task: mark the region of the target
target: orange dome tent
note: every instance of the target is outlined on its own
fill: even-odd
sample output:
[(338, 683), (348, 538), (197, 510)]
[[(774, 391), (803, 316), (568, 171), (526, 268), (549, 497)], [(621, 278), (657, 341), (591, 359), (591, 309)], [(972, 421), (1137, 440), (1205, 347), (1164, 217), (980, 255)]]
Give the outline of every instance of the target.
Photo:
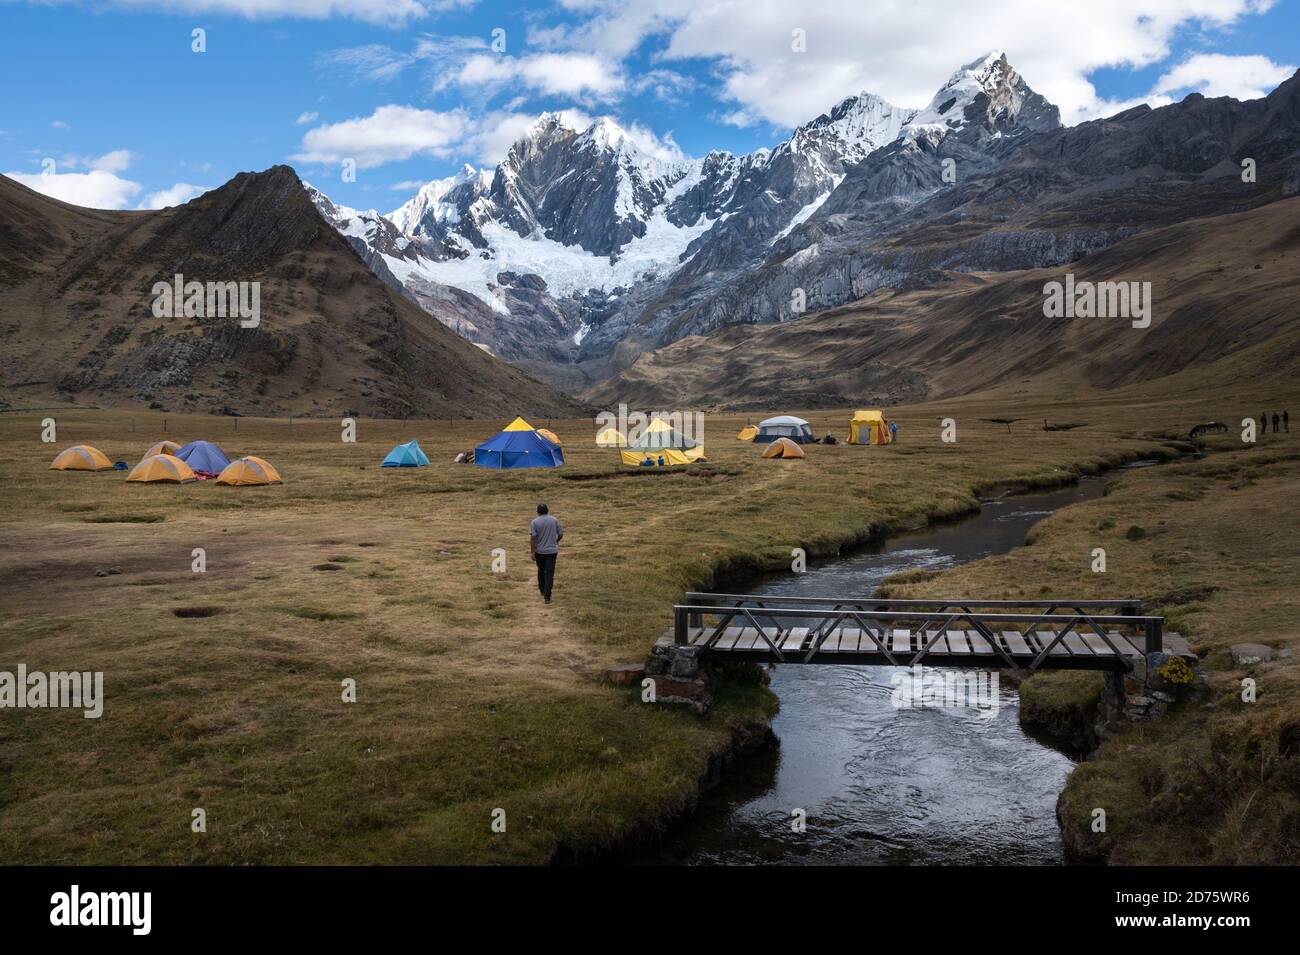
[(56, 456), (49, 469), (56, 470), (76, 470), (99, 471), (113, 469), (113, 464), (102, 452), (95, 448), (87, 445), (77, 445), (68, 448)]
[(175, 442), (168, 440), (163, 440), (152, 446), (141, 458), (147, 458), (159, 454), (163, 454), (174, 455), (180, 449), (181, 445)]
[(769, 444), (762, 454), (762, 458), (776, 458), (801, 459), (805, 457), (805, 453), (801, 447), (793, 441), (785, 437), (780, 437)]
[(218, 484), (233, 486), (266, 485), (283, 483), (280, 476), (274, 467), (261, 458), (251, 455), (235, 460), (222, 471), (217, 479)]
[(554, 432), (544, 428), (536, 429), (537, 433), (558, 446), (562, 446), (562, 442)]
[(195, 473), (186, 462), (171, 454), (157, 454), (145, 458), (132, 469), (125, 480), (133, 482), (152, 483), (158, 482), (185, 483), (197, 480)]

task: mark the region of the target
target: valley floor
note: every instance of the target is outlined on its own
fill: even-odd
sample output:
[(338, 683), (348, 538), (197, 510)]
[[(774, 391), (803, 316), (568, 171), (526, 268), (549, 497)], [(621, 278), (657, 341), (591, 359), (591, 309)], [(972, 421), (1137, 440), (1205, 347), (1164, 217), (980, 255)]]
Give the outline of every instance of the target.
[[(619, 466), (616, 452), (594, 448), (591, 421), (533, 421), (562, 435), (569, 464), (559, 471), (498, 473), (450, 463), (507, 422), (360, 421), (357, 444), (341, 443), (339, 423), (53, 409), (0, 415), (0, 669), (103, 670), (106, 705), (98, 721), (69, 710), (11, 710), (0, 721), (0, 858), (27, 863), (539, 863), (649, 834), (689, 807), (711, 759), (731, 747), (735, 732), (764, 723), (778, 701), (755, 684), (727, 684), (707, 718), (641, 704), (638, 690), (604, 683), (607, 665), (641, 660), (682, 591), (747, 571), (788, 567), (792, 547), (827, 556), (868, 537), (975, 509), (977, 493), (1005, 485), (1049, 485), (1139, 457), (1168, 454), (1200, 420), (1237, 421), (1282, 399), (1245, 390), (1237, 395), (1115, 392), (1086, 399), (971, 398), (894, 410), (901, 438), (893, 447), (815, 446), (804, 461), (759, 460), (759, 447), (734, 440), (745, 415), (706, 419), (707, 463), (673, 473), (641, 474)], [(1151, 532), (1144, 542), (1118, 543), (1106, 580), (1089, 579), (1087, 550), (969, 582), (985, 596), (1083, 588), (1152, 596), (1199, 585), (1204, 540), (1213, 541), (1221, 589), (1190, 604), (1211, 609), (1179, 620), (1194, 645), (1220, 650), (1239, 621), (1247, 634), (1261, 618), (1283, 621), (1296, 589), (1237, 590), (1263, 567), (1237, 550), (1253, 538), (1281, 551), (1279, 572), (1300, 560), (1275, 490), (1295, 473), (1300, 434), (1263, 437), (1258, 448), (1179, 466), (1187, 495), (1125, 496), (1152, 476), (1125, 474), (1106, 545), (1133, 523)], [(254, 452), (275, 464), (287, 483), (270, 489), (126, 484), (122, 475), (47, 472), (56, 449), (85, 442), (130, 463), (160, 438), (215, 440), (232, 456)], [(526, 532), (538, 500), (545, 500), (566, 528), (553, 605), (538, 600)], [(396, 442), (418, 438), (433, 462), (421, 470), (380, 470), (377, 463)], [(806, 412), (815, 432), (845, 434), (849, 412)], [(1258, 593), (1264, 617), (1249, 617), (1233, 595)], [(40, 443), (40, 419), (58, 419), (58, 444)], [(1155, 552), (1179, 555), (1155, 576), (1145, 571)], [(1105, 781), (1106, 755), (1074, 778)], [(956, 419), (957, 443), (939, 440), (943, 417)], [(355, 679), (357, 703), (342, 703), (341, 680)], [(207, 833), (191, 832), (193, 809), (205, 809)], [(493, 549), (505, 548), (506, 573), (492, 573)], [(1235, 533), (1212, 533), (1206, 506)], [(190, 570), (196, 547), (206, 550), (206, 573)], [(495, 809), (505, 810), (506, 832), (492, 831)], [(1198, 580), (1184, 585), (1186, 551)], [(1073, 820), (1074, 780), (1062, 810)], [(1076, 427), (1045, 432), (1042, 418)], [(1248, 505), (1220, 510), (1220, 497)]]

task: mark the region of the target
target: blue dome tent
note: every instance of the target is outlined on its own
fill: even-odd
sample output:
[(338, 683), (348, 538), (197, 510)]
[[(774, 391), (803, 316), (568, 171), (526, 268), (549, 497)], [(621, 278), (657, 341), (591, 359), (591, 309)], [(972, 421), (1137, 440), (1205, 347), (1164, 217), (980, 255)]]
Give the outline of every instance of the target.
[(186, 463), (192, 470), (216, 475), (229, 466), (230, 461), (220, 447), (210, 442), (202, 440), (196, 440), (185, 445), (175, 452), (175, 456)]
[(418, 441), (413, 440), (404, 444), (400, 444), (394, 447), (381, 463), (381, 467), (421, 467), (429, 465), (429, 459), (419, 446)]
[(477, 466), (499, 469), (514, 469), (536, 467), (557, 467), (564, 464), (564, 457), (562, 448), (541, 435), (521, 418), (517, 418), (502, 431), (477, 447), (474, 454), (474, 462)]

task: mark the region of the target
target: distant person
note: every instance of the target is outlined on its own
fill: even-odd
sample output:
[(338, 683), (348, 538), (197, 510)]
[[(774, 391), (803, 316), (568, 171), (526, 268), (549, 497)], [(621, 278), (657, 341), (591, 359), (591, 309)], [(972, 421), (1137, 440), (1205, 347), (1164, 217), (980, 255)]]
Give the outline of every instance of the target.
[(896, 422), (891, 421), (889, 425), (891, 437), (891, 443), (897, 440), (897, 430), (898, 430)]
[(1275, 434), (1280, 433), (1280, 415), (1274, 411), (1272, 418), (1273, 431)]
[(564, 534), (563, 529), (558, 520), (549, 514), (548, 506), (544, 503), (539, 503), (537, 507), (537, 517), (530, 523), (530, 542), (532, 557), (537, 566), (538, 588), (546, 604), (551, 603), (555, 569), (559, 544)]
[(1282, 418), (1284, 426), (1285, 431), (1289, 434), (1289, 414), (1285, 409), (1282, 413)]
[(1260, 428), (1261, 434), (1267, 434), (1267, 418), (1265, 413), (1261, 413), (1260, 418)]

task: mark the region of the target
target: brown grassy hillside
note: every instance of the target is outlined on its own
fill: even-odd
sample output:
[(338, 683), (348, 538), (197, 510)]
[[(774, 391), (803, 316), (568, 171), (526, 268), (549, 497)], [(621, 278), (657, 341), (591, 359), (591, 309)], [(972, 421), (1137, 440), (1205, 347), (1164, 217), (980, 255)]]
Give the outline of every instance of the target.
[[(1228, 384), (1246, 377), (1286, 373), (1300, 362), (1300, 337), (1295, 280), (1300, 268), (1300, 199), (1288, 199), (1242, 213), (1182, 223), (1134, 237), (1066, 267), (993, 274), (953, 274), (937, 288), (911, 291), (884, 290), (854, 304), (782, 324), (733, 328), (711, 337), (692, 337), (643, 356), (624, 372), (587, 392), (592, 401), (675, 402), (703, 408), (736, 409), (766, 406), (820, 407), (892, 403), (986, 391), (1068, 394), (1081, 387), (1106, 388), (1182, 373), (1201, 383)], [(1070, 271), (1079, 280), (1152, 282), (1153, 313), (1150, 328), (1137, 329), (1124, 319), (1045, 318), (1043, 286)]]
[[(582, 406), (465, 341), (381, 282), (318, 214), (291, 168), (278, 166), (261, 173), (246, 173), (185, 205), (156, 212), (116, 212), (83, 209), (46, 197), (0, 176), (0, 321), (5, 339), (0, 368), (7, 404), (20, 407), (54, 397), (110, 407), (157, 406), (173, 411), (230, 409), (239, 413), (459, 417), (572, 414)], [(151, 310), (154, 282), (169, 281), (176, 272), (193, 281), (260, 281), (260, 326), (246, 329), (233, 317), (156, 318)]]

